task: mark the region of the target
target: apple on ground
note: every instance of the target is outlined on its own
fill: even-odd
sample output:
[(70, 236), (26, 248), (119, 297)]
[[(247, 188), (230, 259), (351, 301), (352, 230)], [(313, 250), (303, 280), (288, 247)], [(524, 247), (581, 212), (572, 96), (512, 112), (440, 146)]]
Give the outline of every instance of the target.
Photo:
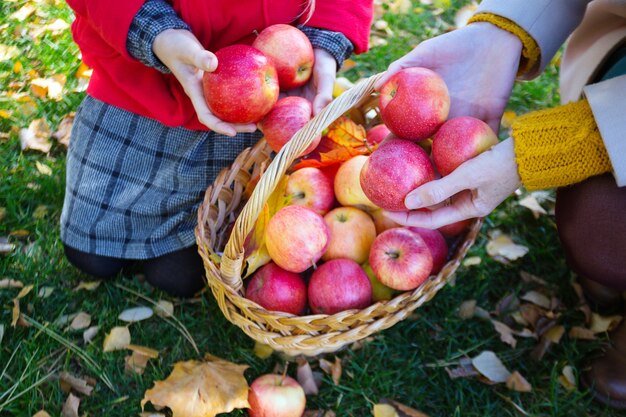
[(437, 274), (446, 263), (448, 255), (448, 247), (444, 237), (440, 231), (423, 228), (413, 227), (408, 227), (408, 229), (416, 233), (418, 233), (430, 249), (433, 260), (433, 265), (431, 274)]
[(361, 309), (370, 305), (372, 300), (372, 286), (367, 275), (360, 265), (350, 259), (334, 259), (321, 264), (313, 273), (308, 284), (309, 305), (314, 314), (332, 314), (351, 309)]
[(279, 92), (278, 80), (276, 70), (270, 60), (259, 50), (250, 46), (237, 44), (229, 46), (219, 50), (215, 53), (218, 61), (218, 66), (214, 72), (204, 72), (202, 81), (204, 94), (208, 107), (215, 116), (224, 121), (231, 123), (256, 123), (269, 112), (277, 101)]
[[(269, 112), (258, 124), (259, 129), (263, 132), (265, 140), (268, 144), (275, 152), (279, 152), (292, 137), (299, 130), (312, 118), (312, 105), (307, 99), (297, 96), (289, 96), (280, 99)], [(322, 136), (317, 136), (312, 142), (299, 156), (303, 156), (313, 151), (319, 144)]]
[(396, 291), (386, 286), (379, 281), (372, 269), (370, 265), (366, 261), (362, 266), (368, 277), (372, 286), (372, 298), (373, 302), (389, 300), (396, 294)]
[(245, 297), (257, 303), (267, 310), (284, 312), (296, 315), (302, 314), (307, 304), (306, 285), (303, 278), (299, 274), (287, 271), (281, 268), (272, 261), (262, 267), (254, 273), (248, 284)]
[(376, 230), (377, 235), (389, 229), (390, 229), (402, 226), (384, 215), (384, 210), (380, 209), (375, 210), (368, 212), (373, 219)]
[(404, 69), (396, 73), (384, 83), (380, 92), (380, 102), (381, 116), (384, 123), (395, 135), (401, 138), (417, 141), (428, 138), (435, 133), (448, 117), (450, 106), (450, 100), (447, 87), (444, 81), (438, 74), (431, 70), (419, 67)]
[(252, 46), (258, 49), (270, 58), (277, 70), (280, 87), (283, 91), (304, 85), (308, 81), (311, 76), (314, 64), (314, 54), (312, 46), (307, 36), (297, 28), (293, 26), (285, 24), (274, 24), (264, 29), (253, 42)]
[(265, 235), (265, 241), (268, 253), (273, 261), (282, 268), (288, 271), (299, 273), (315, 265), (326, 250), (330, 239), (330, 233), (322, 217), (312, 210), (302, 206), (290, 205), (283, 208), (273, 215), (266, 226)]
[(368, 158), (366, 155), (359, 155), (351, 158), (341, 164), (335, 176), (334, 185), (334, 189), (335, 195), (339, 203), (344, 206), (355, 206), (370, 209), (375, 209), (379, 208), (365, 195), (361, 186), (360, 179), (361, 171)]
[(464, 162), (478, 155), (498, 143), (498, 138), (491, 128), (484, 121), (468, 116), (461, 116), (446, 121), (437, 132), (434, 137), (432, 145), (432, 154), (435, 165), (437, 169), (442, 176), (448, 175)]
[(248, 397), (248, 401), (250, 406), (248, 413), (250, 417), (302, 417), (306, 406), (306, 397), (303, 389), (297, 381), (290, 377), (285, 375), (271, 374), (265, 374), (255, 379), (250, 386)]
[(395, 138), (387, 138), (368, 158), (362, 168), (360, 175), (360, 185), (365, 195), (377, 206), (386, 210), (395, 211), (407, 211), (404, 200), (407, 194), (419, 186), (435, 179), (435, 172), (428, 154), (416, 143), (406, 140)]
[(366, 137), (367, 143), (371, 146), (378, 145), (391, 133), (388, 127), (384, 124), (379, 124), (369, 129), (366, 133)]
[(467, 219), (463, 220), (443, 226), (438, 229), (444, 236), (449, 238), (457, 236), (464, 232), (470, 225), (473, 219)]
[(393, 289), (403, 291), (415, 289), (427, 279), (432, 271), (433, 259), (430, 250), (422, 238), (416, 233), (402, 227), (388, 230), (377, 236), (370, 250), (369, 263), (376, 276), (381, 283)]
[(373, 221), (367, 213), (355, 207), (339, 207), (330, 211), (324, 216), (324, 220), (330, 232), (330, 241), (327, 250), (321, 258), (326, 261), (333, 259), (350, 259), (359, 264), (365, 262), (368, 258), (371, 245), (376, 237), (376, 229)]
[(305, 167), (294, 172), (289, 176), (286, 188), (286, 195), (291, 197), (290, 204), (304, 206), (323, 216), (333, 207), (335, 198), (333, 190), (333, 186), (328, 177), (320, 169), (312, 167)]

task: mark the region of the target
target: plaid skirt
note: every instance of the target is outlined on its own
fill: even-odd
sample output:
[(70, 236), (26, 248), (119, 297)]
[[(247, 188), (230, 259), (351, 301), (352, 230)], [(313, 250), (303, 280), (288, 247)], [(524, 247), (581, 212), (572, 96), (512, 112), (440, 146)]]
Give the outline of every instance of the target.
[(149, 259), (195, 245), (194, 229), (197, 222), (197, 211), (206, 190), (222, 169), (228, 166), (247, 147), (254, 145), (262, 137), (260, 132), (229, 137), (208, 131), (197, 131), (166, 126), (155, 120), (137, 115), (87, 96), (77, 110), (67, 157), (66, 189), (61, 219), (61, 238), (64, 244), (87, 253), (126, 259)]

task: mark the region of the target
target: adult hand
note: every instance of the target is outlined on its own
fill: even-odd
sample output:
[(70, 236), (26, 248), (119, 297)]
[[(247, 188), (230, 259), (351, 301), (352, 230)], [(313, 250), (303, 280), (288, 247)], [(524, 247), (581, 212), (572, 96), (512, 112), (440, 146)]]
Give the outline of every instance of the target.
[(153, 51), (163, 64), (168, 67), (183, 87), (191, 101), (197, 114), (199, 121), (215, 132), (234, 137), (239, 132), (253, 132), (257, 129), (255, 123), (245, 124), (232, 124), (221, 120), (210, 111), (206, 103), (202, 86), (202, 78), (203, 72), (213, 72), (217, 68), (218, 62), (216, 56), (209, 51), (205, 50), (195, 36), (187, 30), (169, 29), (160, 33), (155, 39), (153, 45)]
[(311, 101), (313, 109), (313, 115), (319, 113), (326, 105), (332, 101), (332, 96), (333, 88), (336, 77), (337, 67), (337, 63), (333, 56), (325, 50), (316, 48), (314, 51), (315, 61), (311, 78), (308, 83), (301, 87), (290, 90), (285, 93), (290, 96), (296, 95), (303, 97)]
[(489, 23), (478, 22), (423, 42), (406, 55), (390, 65), (386, 73), (376, 85), (378, 90), (390, 76), (402, 69), (413, 67), (425, 67), (437, 72), (446, 82), (451, 99), (451, 106), (449, 118), (460, 116), (472, 116), (488, 123), (494, 132), (498, 132), (501, 117), (511, 92), (521, 57), (522, 43), (516, 36)]
[(404, 225), (435, 229), (445, 225), (466, 219), (486, 216), (520, 186), (520, 180), (515, 159), (513, 140), (509, 138), (474, 158), (465, 162), (450, 174), (440, 179), (426, 183), (408, 194), (405, 200), (405, 204), (409, 210), (431, 207), (431, 210), (425, 210), (402, 212), (386, 212), (385, 215), (396, 222)]

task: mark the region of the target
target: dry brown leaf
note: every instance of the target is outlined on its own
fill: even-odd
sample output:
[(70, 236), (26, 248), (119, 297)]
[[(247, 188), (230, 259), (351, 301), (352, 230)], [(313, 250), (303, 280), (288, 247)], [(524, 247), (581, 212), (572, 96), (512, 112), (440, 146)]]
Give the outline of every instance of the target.
[(487, 378), (490, 381), (494, 383), (505, 383), (511, 374), (506, 368), (493, 351), (484, 351), (472, 359), (472, 364), (480, 374)]
[(46, 298), (50, 297), (53, 292), (54, 292), (55, 288), (54, 287), (46, 286), (42, 286), (44, 287), (40, 287), (38, 293), (38, 297), (45, 299)]
[(27, 3), (19, 9), (10, 15), (9, 18), (21, 22), (28, 18), (31, 14), (33, 14), (36, 10), (35, 6), (33, 4)]
[(476, 305), (477, 301), (473, 299), (471, 300), (467, 300), (463, 302), (462, 303), (459, 308), (458, 316), (462, 319), (464, 320), (473, 317), (476, 309)]
[(394, 400), (388, 399), (382, 399), (380, 403), (392, 406), (395, 410), (399, 417), (429, 417), (429, 416), (419, 411), (409, 407)]
[(51, 168), (47, 165), (36, 160), (35, 164), (37, 171), (41, 174), (47, 176), (51, 176), (53, 172)]
[(545, 309), (550, 309), (551, 305), (550, 299), (546, 296), (536, 291), (530, 291), (520, 297), (523, 300), (528, 301), (536, 305)]
[(151, 348), (139, 345), (131, 344), (127, 345), (127, 349), (145, 356), (151, 359), (156, 359), (159, 355), (159, 351), (156, 350)]
[(446, 367), (445, 369), (451, 379), (464, 378), (478, 376), (479, 374), (475, 368), (473, 367), (472, 362), (470, 358), (462, 358), (459, 362), (459, 366), (455, 368), (451, 369)]
[(129, 373), (133, 373), (139, 375), (143, 374), (148, 362), (150, 359), (150, 357), (136, 351), (134, 350), (132, 354), (125, 357), (125, 371)]
[(561, 384), (566, 390), (571, 391), (575, 390), (577, 386), (576, 380), (572, 366), (566, 365), (563, 369), (561, 374), (558, 379)]
[(339, 385), (340, 380), (342, 372), (342, 367), (340, 359), (336, 355), (334, 363), (329, 361), (325, 359), (321, 359), (319, 363), (322, 370), (327, 374), (331, 375), (332, 378), (335, 385)]
[(62, 119), (58, 126), (56, 132), (52, 133), (51, 137), (57, 140), (61, 144), (68, 148), (75, 116), (75, 112), (71, 112)]
[(527, 272), (525, 271), (521, 271), (520, 274), (521, 279), (526, 283), (536, 283), (540, 285), (545, 287), (548, 286), (548, 282), (543, 279)]
[(51, 417), (49, 413), (44, 410), (40, 410), (31, 417)]
[(575, 326), (571, 328), (569, 333), (569, 337), (575, 339), (590, 340), (594, 340), (595, 336), (594, 332), (590, 329), (584, 328), (579, 326)]
[(213, 417), (220, 413), (227, 413), (237, 408), (243, 408), (250, 407), (247, 399), (249, 387), (243, 375), (248, 366), (236, 364), (214, 357), (209, 361), (199, 361), (193, 360), (176, 363), (171, 374), (164, 381), (156, 381), (154, 387), (146, 391), (141, 403), (142, 409), (148, 401), (156, 407), (169, 407), (172, 411), (173, 417)]
[(605, 332), (610, 331), (616, 328), (622, 320), (623, 317), (620, 315), (606, 316), (602, 316), (596, 313), (591, 313), (591, 321), (590, 330), (595, 333), (601, 333)]
[(565, 329), (563, 325), (555, 325), (545, 332), (542, 336), (542, 338), (544, 338), (548, 340), (552, 343), (557, 344), (559, 343), (565, 331)]
[(21, 299), (23, 298), (31, 292), (34, 287), (35, 286), (31, 284), (22, 288), (16, 297), (17, 299)]
[(499, 234), (488, 242), (486, 246), (487, 253), (493, 258), (500, 256), (512, 261), (516, 260), (526, 255), (529, 249), (525, 246), (514, 243), (512, 239), (508, 236), (503, 234)]
[(35, 27), (30, 33), (30, 37), (36, 38), (40, 37), (44, 32), (49, 32), (53, 35), (58, 35), (66, 31), (70, 26), (66, 21), (58, 18), (48, 24)]
[(174, 307), (173, 303), (167, 300), (159, 300), (156, 305), (154, 309), (155, 314), (160, 317), (166, 317), (164, 318), (172, 317), (174, 312)]
[(50, 150), (52, 145), (49, 140), (51, 133), (47, 121), (43, 118), (33, 120), (30, 124), (28, 128), (24, 128), (20, 130), (19, 135), (22, 150), (36, 150), (47, 154)]
[(514, 312), (519, 310), (520, 305), (519, 300), (515, 295), (511, 293), (512, 294), (508, 294), (498, 301), (497, 306), (496, 304), (495, 314), (500, 317), (508, 315)]
[(491, 320), (491, 317), (489, 312), (481, 307), (476, 307), (474, 313), (474, 317), (476, 317), (485, 320)]
[(91, 323), (91, 316), (87, 313), (80, 311), (74, 318), (71, 322), (70, 324), (70, 328), (74, 330), (80, 330), (85, 329), (89, 327)]
[(15, 298), (13, 300), (12, 317), (11, 326), (15, 328), (20, 318), (20, 308), (19, 299)]
[(63, 405), (61, 417), (79, 417), (78, 410), (80, 403), (80, 398), (76, 397), (71, 392)]
[(119, 314), (118, 319), (130, 323), (142, 321), (152, 317), (154, 313), (152, 309), (148, 307), (144, 306), (140, 306), (138, 307), (130, 308), (123, 311)]
[(521, 317), (525, 322), (526, 324), (530, 325), (533, 329), (536, 328), (537, 321), (542, 317), (546, 315), (546, 311), (539, 307), (533, 304), (521, 304), (519, 312)]
[(98, 280), (94, 281), (82, 281), (71, 291), (76, 291), (83, 290), (92, 291), (99, 287), (102, 281)]
[(518, 371), (514, 371), (509, 377), (506, 382), (506, 385), (509, 390), (520, 392), (532, 392), (532, 386)]
[(395, 408), (388, 404), (375, 404), (373, 408), (373, 413), (374, 417), (399, 417), (397, 413)]
[(61, 386), (61, 391), (68, 393), (72, 390), (87, 396), (91, 395), (92, 390), (93, 391), (94, 387), (88, 384), (88, 382), (84, 379), (76, 377), (67, 372), (61, 372), (59, 375), (59, 382)]
[(503, 323), (497, 320), (491, 320), (492, 323), (495, 329), (500, 335), (500, 340), (514, 348), (516, 347), (517, 341), (513, 336), (513, 331), (510, 327)]
[(463, 263), (462, 263), (464, 267), (469, 267), (479, 265), (482, 261), (482, 259), (480, 257), (476, 256), (471, 256), (473, 257), (468, 257), (464, 259)]
[(106, 336), (103, 343), (103, 351), (108, 352), (117, 350), (126, 349), (131, 341), (131, 336), (128, 327), (123, 326), (119, 326), (113, 328)]
[(298, 366), (297, 369), (297, 381), (302, 387), (304, 391), (305, 395), (317, 395), (319, 392), (319, 388), (317, 384), (312, 370), (308, 362), (305, 358), (299, 357), (297, 359)]
[(89, 344), (95, 337), (97, 334), (99, 330), (99, 326), (91, 326), (83, 332), (83, 340), (85, 344)]
[(541, 206), (537, 200), (534, 195), (530, 194), (518, 202), (519, 205), (529, 209), (532, 213), (535, 219), (537, 219), (542, 215), (546, 215), (547, 211)]
[(0, 280), (0, 289), (13, 288), (22, 288), (25, 286), (24, 285), (21, 281), (13, 279), (5, 278), (1, 279)]
[(3, 44), (0, 44), (0, 62), (9, 60), (20, 55), (21, 51), (15, 46), (11, 46)]

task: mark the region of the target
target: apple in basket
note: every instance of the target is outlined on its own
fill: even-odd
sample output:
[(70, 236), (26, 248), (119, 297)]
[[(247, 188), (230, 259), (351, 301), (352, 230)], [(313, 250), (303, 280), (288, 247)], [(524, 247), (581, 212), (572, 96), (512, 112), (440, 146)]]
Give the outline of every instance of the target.
[(266, 247), (271, 258), (277, 265), (288, 271), (299, 273), (315, 265), (327, 249), (330, 238), (330, 233), (322, 217), (314, 211), (306, 207), (295, 205), (290, 205), (279, 210), (269, 221), (266, 227), (265, 234)]
[(293, 26), (285, 24), (274, 24), (264, 29), (253, 42), (252, 46), (258, 49), (270, 58), (277, 70), (280, 88), (283, 90), (287, 90), (304, 85), (309, 79), (312, 73), (314, 61), (314, 54), (312, 46), (307, 36), (297, 28)]
[(218, 61), (218, 65), (215, 71), (203, 73), (203, 91), (208, 106), (212, 113), (223, 121), (234, 123), (256, 123), (271, 110), (278, 98), (279, 91), (278, 80), (276, 70), (270, 60), (259, 50), (250, 46), (237, 44), (229, 46), (219, 50), (215, 53)]
[(350, 259), (334, 259), (321, 264), (313, 273), (308, 284), (309, 306), (314, 314), (332, 314), (351, 309), (361, 309), (370, 305), (372, 301), (372, 286), (368, 277), (360, 265)]
[(379, 144), (391, 133), (388, 127), (384, 124), (379, 124), (369, 129), (366, 133), (366, 137), (367, 141), (370, 146)]
[(250, 417), (301, 417), (304, 412), (306, 404), (306, 399), (304, 391), (297, 381), (287, 375), (265, 374), (255, 379), (250, 386), (248, 400), (250, 407), (248, 412)]
[(286, 189), (286, 195), (290, 197), (290, 204), (303, 206), (311, 209), (321, 215), (325, 215), (334, 205), (335, 197), (333, 190), (333, 185), (330, 178), (318, 168), (310, 167), (306, 167), (293, 172), (288, 179)]
[(431, 274), (437, 274), (446, 263), (448, 255), (448, 247), (444, 237), (440, 231), (423, 228), (413, 227), (409, 227), (408, 229), (416, 233), (418, 233), (430, 249), (433, 260), (433, 265)]
[(395, 138), (388, 138), (371, 154), (363, 166), (360, 175), (360, 184), (366, 196), (376, 205), (384, 209), (394, 211), (407, 211), (404, 200), (408, 193), (423, 184), (435, 179), (435, 172), (428, 155), (420, 146), (411, 141)]
[(461, 116), (446, 121), (437, 132), (434, 137), (432, 145), (432, 154), (435, 165), (440, 174), (444, 176), (448, 175), (464, 162), (474, 157), (487, 150), (498, 143), (498, 138), (491, 128), (482, 120), (467, 116)]
[(362, 267), (370, 280), (372, 287), (372, 300), (375, 302), (387, 300), (391, 300), (396, 293), (396, 291), (382, 284), (378, 279), (370, 266), (367, 262), (362, 265)]
[(386, 216), (384, 214), (384, 210), (380, 209), (370, 211), (370, 215), (374, 222), (376, 229), (377, 235), (389, 229), (402, 226), (395, 222)]
[[(273, 151), (278, 152), (292, 138), (294, 134), (304, 126), (312, 117), (312, 106), (309, 100), (298, 96), (290, 96), (279, 99), (271, 110), (258, 124), (259, 129), (263, 132), (266, 141)], [(321, 139), (321, 135), (316, 137), (313, 141), (299, 156), (303, 156), (313, 151), (318, 145)]]
[(306, 284), (304, 280), (299, 274), (287, 271), (281, 268), (274, 263), (270, 262), (262, 267), (254, 273), (248, 284), (246, 291), (246, 298), (250, 299), (268, 310), (284, 312), (298, 315), (302, 313), (307, 305)]
[(450, 100), (447, 87), (443, 79), (435, 72), (425, 68), (415, 67), (401, 70), (388, 79), (382, 87), (380, 93), (380, 104), (381, 116), (384, 123), (395, 135), (401, 138), (417, 141), (428, 138), (435, 133), (448, 117), (450, 106)]
[(449, 238), (454, 237), (459, 235), (467, 229), (470, 225), (473, 219), (462, 220), (448, 225), (443, 226), (438, 229), (444, 236)]
[(428, 278), (432, 270), (433, 260), (430, 250), (420, 235), (403, 227), (388, 230), (378, 235), (371, 247), (369, 258), (369, 263), (376, 276), (381, 283), (395, 290), (408, 291), (416, 288)]
[(334, 189), (335, 195), (339, 203), (344, 206), (355, 206), (365, 208), (374, 209), (378, 208), (364, 193), (360, 183), (360, 177), (361, 169), (369, 157), (365, 155), (357, 155), (340, 164), (334, 179)]
[(360, 264), (367, 261), (371, 245), (376, 237), (376, 229), (373, 220), (366, 212), (354, 207), (339, 207), (330, 211), (324, 216), (324, 220), (330, 232), (330, 241), (327, 249), (322, 258), (325, 261), (333, 259), (350, 259)]

